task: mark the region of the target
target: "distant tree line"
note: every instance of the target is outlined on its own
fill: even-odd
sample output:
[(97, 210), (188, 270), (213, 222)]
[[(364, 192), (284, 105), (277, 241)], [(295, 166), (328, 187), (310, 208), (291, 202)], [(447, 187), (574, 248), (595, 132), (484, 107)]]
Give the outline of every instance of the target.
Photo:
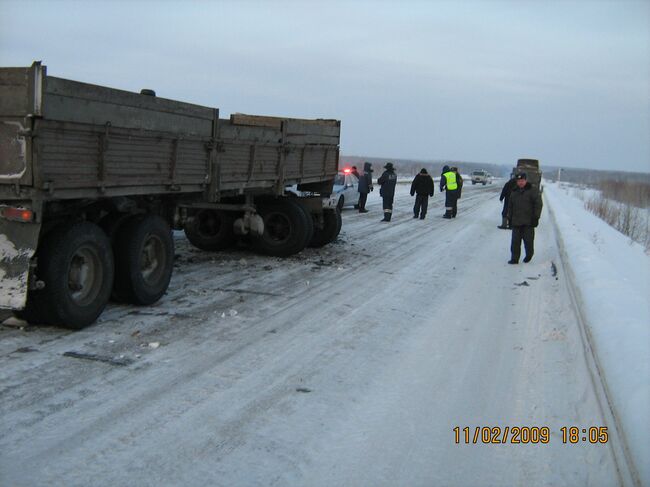
[(588, 169), (564, 168), (560, 168), (556, 166), (545, 166), (542, 168), (545, 180), (558, 181), (558, 176), (561, 181), (594, 187), (605, 182), (632, 182), (650, 184), (650, 173), (645, 173)]

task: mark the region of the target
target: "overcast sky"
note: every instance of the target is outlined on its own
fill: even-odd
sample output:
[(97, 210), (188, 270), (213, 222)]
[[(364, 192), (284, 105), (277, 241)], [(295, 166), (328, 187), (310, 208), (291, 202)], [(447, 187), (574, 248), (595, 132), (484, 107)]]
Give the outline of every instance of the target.
[(159, 96), (220, 108), (223, 117), (235, 112), (314, 118), (334, 118), (342, 120), (342, 154), (430, 160), (441, 159), (510, 164), (520, 157), (540, 158), (541, 164), (650, 172), (650, 1), (401, 1), (205, 1), (199, 2), (147, 1), (0, 1), (0, 66), (27, 66), (41, 59), (51, 75), (136, 91), (145, 87), (155, 89)]

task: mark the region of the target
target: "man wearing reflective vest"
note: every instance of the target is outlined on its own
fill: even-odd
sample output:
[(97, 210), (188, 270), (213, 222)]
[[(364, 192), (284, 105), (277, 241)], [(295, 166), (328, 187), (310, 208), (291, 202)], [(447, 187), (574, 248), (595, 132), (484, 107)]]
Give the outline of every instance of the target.
[(445, 165), (443, 168), (440, 184), (440, 190), (445, 192), (445, 213), (442, 217), (449, 219), (455, 217), (457, 208), (458, 190), (457, 174), (450, 170), (449, 166)]

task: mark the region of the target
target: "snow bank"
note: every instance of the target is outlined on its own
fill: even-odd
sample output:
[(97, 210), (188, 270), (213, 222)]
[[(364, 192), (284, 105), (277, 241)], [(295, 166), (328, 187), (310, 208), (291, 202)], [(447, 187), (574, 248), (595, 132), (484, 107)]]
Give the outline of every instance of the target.
[(650, 256), (646, 255), (643, 247), (617, 231), (583, 208), (583, 202), (575, 196), (575, 190), (566, 188), (561, 185), (546, 183), (544, 195), (546, 202), (552, 209), (579, 293), (588, 327), (593, 338), (595, 352), (603, 370), (610, 397), (620, 421), (643, 485), (650, 485), (650, 377)]

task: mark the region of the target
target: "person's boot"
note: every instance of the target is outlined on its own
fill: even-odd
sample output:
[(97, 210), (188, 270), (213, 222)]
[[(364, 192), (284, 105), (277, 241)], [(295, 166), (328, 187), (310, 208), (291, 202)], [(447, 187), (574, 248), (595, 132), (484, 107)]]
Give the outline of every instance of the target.
[(413, 218), (416, 219), (418, 218), (418, 215), (416, 214), (414, 214)]
[(390, 213), (387, 213), (387, 219), (386, 221), (390, 222), (391, 220), (392, 213), (388, 212)]
[(501, 225), (496, 228), (502, 229), (506, 229), (508, 228), (508, 224), (507, 219), (506, 217), (502, 217), (502, 221)]
[(527, 263), (531, 261), (532, 259), (533, 254), (529, 254), (531, 255), (526, 255), (524, 259), (523, 260), (524, 263)]
[(425, 215), (421, 215), (420, 218), (422, 220), (426, 219), (425, 218)]
[(508, 261), (508, 264), (518, 264), (518, 260), (514, 260), (512, 257), (511, 260)]
[(384, 212), (384, 216), (381, 222), (386, 222), (390, 221), (390, 213), (386, 212)]
[(367, 209), (363, 208), (359, 208), (359, 213), (367, 213), (368, 211)]
[(450, 219), (451, 217), (451, 212), (448, 210), (446, 210), (445, 215), (444, 213), (443, 218)]

